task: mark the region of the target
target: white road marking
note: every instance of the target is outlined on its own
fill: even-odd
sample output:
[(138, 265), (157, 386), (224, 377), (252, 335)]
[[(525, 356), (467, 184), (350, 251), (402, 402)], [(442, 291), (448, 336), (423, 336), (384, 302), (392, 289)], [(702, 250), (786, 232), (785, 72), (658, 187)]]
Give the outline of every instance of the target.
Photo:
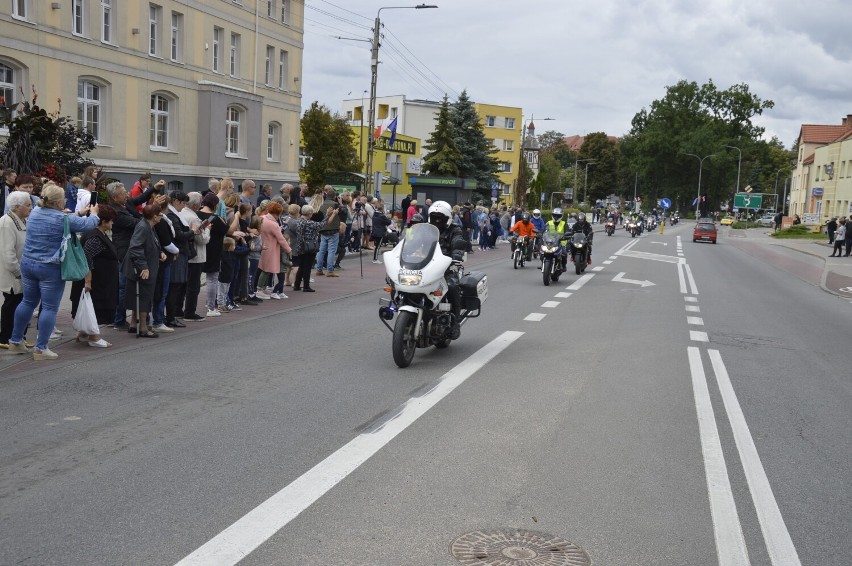
[(591, 271), (595, 272), (599, 272), (603, 270), (605, 268), (602, 266), (597, 266), (593, 268), (592, 269)]
[(613, 260), (617, 259), (617, 256), (611, 256), (610, 255), (609, 260)]
[(683, 262), (677, 265), (677, 271), (679, 284), (679, 288), (682, 295), (687, 293), (686, 281), (685, 276), (683, 272)]
[(713, 523), (718, 562), (719, 566), (749, 566), (750, 562), (731, 487), (702, 361), (699, 347), (688, 347), (688, 355), (698, 422), (707, 485)]
[(686, 302), (697, 302), (699, 298), (695, 297), (689, 296), (684, 298)]
[(361, 465), (525, 333), (514, 331), (506, 331), (442, 376), (437, 385), (422, 397), (412, 398), (402, 405), (396, 416), (377, 429), (362, 433), (275, 494), (179, 562), (178, 566), (199, 565), (235, 565), (276, 533)]
[(561, 303), (560, 301), (547, 301), (540, 306), (543, 308), (554, 308), (558, 307)]
[(571, 293), (564, 292), (560, 292), (555, 295), (555, 298), (567, 298), (571, 296), (573, 294)]
[(700, 307), (695, 305), (687, 305), (685, 306), (686, 312), (700, 312)]
[(546, 316), (546, 314), (542, 313), (531, 313), (524, 318), (525, 321), (533, 321), (537, 322), (543, 320)]
[(703, 326), (704, 324), (703, 319), (700, 317), (696, 317), (688, 316), (687, 319), (687, 323), (691, 325), (696, 325)]
[(760, 524), (772, 566), (802, 566), (776, 501), (743, 413), (735, 393), (724, 363), (718, 350), (710, 349), (708, 352), (732, 430)]
[(639, 285), (642, 287), (655, 286), (654, 283), (647, 280), (635, 280), (624, 278), (625, 272), (620, 272), (611, 280), (614, 282), (619, 282)]
[(697, 286), (693, 277), (690, 266), (686, 263), (683, 263), (683, 268), (686, 275), (688, 279), (690, 286), (692, 290), (691, 294), (698, 295), (699, 293), (697, 289)]
[(703, 331), (696, 331), (690, 330), (690, 340), (692, 341), (705, 342), (709, 342), (709, 337), (707, 333)]
[(566, 290), (577, 291), (581, 289), (583, 285), (584, 285), (596, 274), (590, 273), (583, 275), (579, 278), (571, 285), (565, 288)]
[(613, 263), (612, 260), (606, 260), (602, 262), (604, 266), (605, 265), (609, 265)]

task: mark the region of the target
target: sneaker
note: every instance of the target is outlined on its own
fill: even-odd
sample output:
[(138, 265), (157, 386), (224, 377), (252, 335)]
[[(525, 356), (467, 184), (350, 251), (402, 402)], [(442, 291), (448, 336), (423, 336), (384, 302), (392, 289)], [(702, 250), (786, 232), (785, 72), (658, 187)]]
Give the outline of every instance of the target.
[(268, 300), (272, 297), (270, 295), (262, 291), (257, 291), (254, 296), (255, 298), (263, 300)]
[(23, 343), (15, 343), (9, 342), (7, 349), (10, 353), (15, 354), (28, 354), (32, 351)]
[(273, 293), (270, 297), (270, 298), (275, 300), (279, 300), (283, 297), (278, 293)]
[(49, 349), (40, 350), (35, 347), (32, 351), (34, 361), (52, 360), (56, 359), (60, 356)]
[(206, 317), (216, 317), (221, 316), (221, 312), (216, 309), (208, 309), (207, 312)]
[(242, 304), (250, 306), (257, 306), (261, 304), (263, 302), (259, 299), (251, 298), (247, 298), (246, 300), (242, 301)]
[(240, 306), (237, 303), (233, 302), (231, 303), (229, 303), (228, 306), (229, 310), (234, 311), (240, 311), (242, 310)]
[(376, 259), (371, 261), (373, 262), (371, 263), (375, 264), (379, 264), (383, 263), (379, 260)]
[(321, 270), (317, 270), (315, 274), (317, 276), (323, 276), (326, 274)]
[(56, 331), (55, 329), (51, 334), (49, 338), (49, 340), (56, 340), (61, 338), (62, 336), (61, 332)]
[(174, 329), (169, 327), (164, 324), (160, 324), (151, 327), (151, 330), (157, 333), (170, 333), (174, 332)]
[(171, 328), (185, 328), (186, 326), (182, 321), (175, 318), (175, 320), (165, 322), (165, 325)]
[(338, 273), (331, 271), (327, 273), (327, 277), (339, 277)]
[(280, 299), (287, 299), (288, 297), (289, 296), (282, 292), (280, 293), (278, 293)]
[(192, 314), (186, 315), (184, 318), (185, 321), (194, 322), (198, 322), (206, 320), (206, 317), (198, 315), (199, 314), (193, 313)]

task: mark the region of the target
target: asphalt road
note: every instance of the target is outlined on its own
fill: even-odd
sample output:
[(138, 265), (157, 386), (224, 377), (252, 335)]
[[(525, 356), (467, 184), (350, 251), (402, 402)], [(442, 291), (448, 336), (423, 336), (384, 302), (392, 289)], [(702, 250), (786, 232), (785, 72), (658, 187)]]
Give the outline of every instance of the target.
[[(724, 227), (717, 246), (691, 242), (691, 224), (683, 223), (660, 234), (596, 236), (593, 266), (582, 279), (572, 273), (546, 288), (535, 265), (513, 271), (507, 247), (475, 256), (490, 280), (483, 316), (464, 325), (461, 339), (445, 350), (419, 350), (411, 367), (401, 371), (392, 362), (389, 333), (377, 318), (379, 290), (340, 299), (120, 351), (112, 355), (0, 378), (0, 564), (128, 564), (439, 565), (500, 563), (456, 560), (451, 545), (466, 533), (500, 531), (516, 541), (502, 555), (521, 565), (533, 547), (520, 531), (546, 533), (580, 547), (578, 562), (544, 562), (540, 564), (582, 564), (583, 551), (595, 565), (813, 564), (848, 565), (852, 556), (852, 450), (848, 348), (850, 302), (817, 287), (822, 261), (795, 252), (742, 245)], [(563, 547), (551, 545), (554, 560), (567, 556)]]

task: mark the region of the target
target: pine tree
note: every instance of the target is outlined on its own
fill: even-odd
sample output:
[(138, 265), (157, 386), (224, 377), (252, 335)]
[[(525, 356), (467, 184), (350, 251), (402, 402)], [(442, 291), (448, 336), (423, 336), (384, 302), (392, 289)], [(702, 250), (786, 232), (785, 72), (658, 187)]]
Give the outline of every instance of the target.
[(455, 132), (457, 145), (461, 153), (461, 159), (459, 163), (459, 177), (476, 179), (478, 187), (482, 189), (490, 189), (491, 184), (498, 179), (496, 175), (499, 169), (499, 164), (494, 155), (497, 151), (485, 136), (484, 127), (476, 110), (465, 89), (452, 107), (451, 116), (452, 122)]
[(315, 101), (302, 117), (300, 125), (306, 154), (308, 158), (306, 166), (299, 171), (309, 187), (317, 187), (326, 184), (328, 176), (335, 173), (360, 171), (362, 167), (354, 140), (355, 135), (344, 117), (330, 111), (327, 107)]
[(459, 164), (462, 157), (456, 142), (456, 138), (451, 118), (450, 109), (448, 99), (445, 94), (437, 119), (435, 129), (423, 146), (428, 152), (424, 159), (423, 166), (426, 173), (454, 177), (459, 176), (460, 172)]

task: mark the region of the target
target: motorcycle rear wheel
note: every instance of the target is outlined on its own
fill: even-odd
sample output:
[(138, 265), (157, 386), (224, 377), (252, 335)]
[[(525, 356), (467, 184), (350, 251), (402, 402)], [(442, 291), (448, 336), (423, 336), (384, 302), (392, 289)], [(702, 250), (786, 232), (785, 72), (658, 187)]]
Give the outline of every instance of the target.
[(416, 348), (415, 329), (417, 318), (417, 314), (407, 311), (400, 311), (394, 327), (392, 343), (392, 349), (394, 361), (398, 367), (403, 368), (408, 367), (413, 359)]
[(545, 260), (543, 266), (543, 282), (545, 286), (550, 286), (550, 279), (552, 268), (552, 260)]

